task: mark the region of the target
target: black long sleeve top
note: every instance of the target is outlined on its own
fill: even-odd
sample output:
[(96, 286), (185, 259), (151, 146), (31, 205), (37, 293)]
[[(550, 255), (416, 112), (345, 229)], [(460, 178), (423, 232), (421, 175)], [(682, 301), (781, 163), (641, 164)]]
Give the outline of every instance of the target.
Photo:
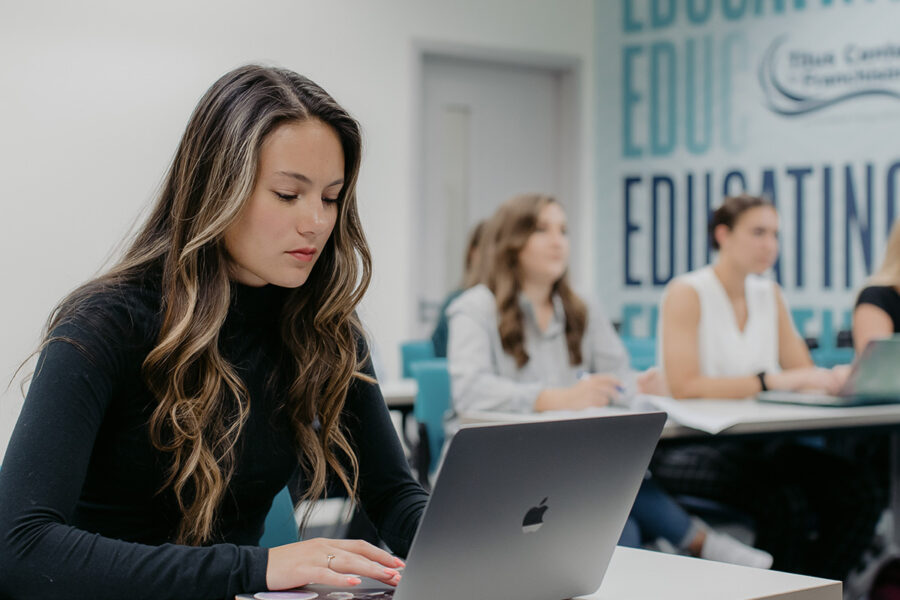
[[(0, 598), (180, 599), (233, 598), (236, 593), (266, 589), (267, 549), (256, 547), (274, 495), (299, 473), (297, 454), (287, 423), (279, 409), (285, 388), (269, 381), (280, 346), (278, 314), (289, 292), (273, 286), (255, 288), (234, 284), (232, 304), (218, 341), (222, 354), (237, 371), (249, 391), (250, 413), (237, 445), (236, 468), (218, 514), (215, 538), (209, 545), (194, 547), (172, 543), (180, 516), (173, 492), (163, 488), (169, 458), (152, 446), (147, 425), (156, 402), (140, 375), (142, 362), (156, 342), (161, 322), (159, 285), (137, 285), (95, 295), (52, 333), (67, 340), (53, 341), (43, 350), (0, 472)], [(407, 552), (428, 496), (410, 473), (378, 386), (355, 379), (348, 392), (343, 419), (360, 464), (360, 494), (364, 509), (387, 544), (401, 556)], [(363, 370), (374, 376), (370, 362)]]

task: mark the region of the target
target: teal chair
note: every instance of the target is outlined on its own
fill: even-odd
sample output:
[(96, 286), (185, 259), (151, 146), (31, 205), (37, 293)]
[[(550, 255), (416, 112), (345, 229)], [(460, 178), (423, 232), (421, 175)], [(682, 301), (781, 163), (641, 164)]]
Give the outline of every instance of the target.
[(269, 512), (266, 517), (264, 525), (264, 532), (259, 543), (260, 547), (270, 548), (292, 543), (299, 541), (298, 536), (298, 529), (294, 517), (294, 507), (287, 487), (285, 487), (274, 498)]
[(444, 442), (444, 419), (451, 406), (450, 379), (446, 359), (441, 358), (416, 361), (411, 367), (412, 376), (416, 380), (418, 388), (413, 414), (418, 424), (419, 439), (413, 454), (413, 463), (418, 473), (420, 482), (424, 486), (429, 487), (429, 474), (434, 471), (440, 458)]
[[(401, 361), (401, 376), (405, 379), (413, 378), (411, 367), (416, 361), (435, 359), (433, 342), (429, 339), (427, 340), (412, 340), (401, 343), (400, 347)], [(407, 422), (412, 411), (407, 407), (399, 408), (402, 423), (401, 432), (404, 441), (408, 447), (412, 448), (413, 444), (407, 435)]]
[(854, 356), (854, 349), (851, 347), (832, 347), (830, 348), (817, 348), (811, 351), (811, 354), (815, 364), (820, 367), (829, 368), (841, 364), (849, 364), (853, 362)]
[(413, 376), (411, 369), (412, 364), (418, 361), (431, 359), (435, 358), (433, 342), (430, 340), (414, 340), (403, 342), (400, 347), (401, 356), (402, 378), (412, 378)]
[(656, 337), (639, 338), (633, 337), (623, 337), (622, 340), (630, 359), (630, 364), (632, 369), (640, 371), (646, 370), (656, 364), (656, 345), (657, 341)]

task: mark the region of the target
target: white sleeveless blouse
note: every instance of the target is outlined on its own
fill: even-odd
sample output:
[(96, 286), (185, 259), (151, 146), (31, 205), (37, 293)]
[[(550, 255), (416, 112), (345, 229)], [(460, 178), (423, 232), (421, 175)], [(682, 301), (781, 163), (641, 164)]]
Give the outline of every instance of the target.
[(775, 282), (759, 276), (749, 275), (745, 283), (745, 292), (748, 317), (743, 332), (739, 329), (733, 307), (721, 283), (710, 265), (679, 277), (678, 280), (687, 283), (697, 291), (700, 304), (700, 320), (698, 332), (700, 375), (710, 377), (744, 376), (761, 372), (780, 372), (778, 346), (778, 312)]

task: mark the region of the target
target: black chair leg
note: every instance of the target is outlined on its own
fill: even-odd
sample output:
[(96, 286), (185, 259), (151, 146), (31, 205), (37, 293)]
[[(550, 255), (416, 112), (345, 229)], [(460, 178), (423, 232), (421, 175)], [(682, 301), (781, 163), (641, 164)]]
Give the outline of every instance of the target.
[(418, 442), (415, 449), (414, 456), (414, 467), (417, 473), (419, 482), (426, 490), (430, 490), (429, 471), (431, 458), (428, 431), (424, 424), (419, 423), (418, 428)]

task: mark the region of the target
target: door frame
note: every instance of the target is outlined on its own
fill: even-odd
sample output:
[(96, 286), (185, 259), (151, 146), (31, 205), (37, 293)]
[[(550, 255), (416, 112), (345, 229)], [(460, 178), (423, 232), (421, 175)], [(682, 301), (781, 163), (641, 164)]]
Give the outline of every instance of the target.
[[(412, 115), (413, 154), (411, 187), (414, 199), (424, 197), (425, 183), (424, 152), (425, 120), (424, 66), (427, 57), (463, 60), (503, 66), (536, 68), (554, 71), (560, 77), (559, 128), (561, 141), (559, 162), (560, 184), (560, 199), (566, 208), (571, 242), (570, 274), (577, 279), (583, 271), (582, 262), (591, 258), (583, 256), (582, 249), (589, 247), (584, 239), (591, 211), (586, 208), (592, 200), (584, 195), (589, 192), (584, 183), (584, 136), (591, 134), (583, 117), (584, 64), (582, 58), (576, 55), (499, 48), (425, 40), (413, 40)], [(413, 337), (425, 337), (431, 333), (423, 330), (425, 309), (419, 296), (418, 278), (423, 268), (421, 254), (415, 251), (410, 253), (411, 290), (414, 296), (413, 308), (408, 321)], [(424, 217), (424, 204), (414, 200), (411, 213), (410, 248), (418, 248), (418, 228)]]

